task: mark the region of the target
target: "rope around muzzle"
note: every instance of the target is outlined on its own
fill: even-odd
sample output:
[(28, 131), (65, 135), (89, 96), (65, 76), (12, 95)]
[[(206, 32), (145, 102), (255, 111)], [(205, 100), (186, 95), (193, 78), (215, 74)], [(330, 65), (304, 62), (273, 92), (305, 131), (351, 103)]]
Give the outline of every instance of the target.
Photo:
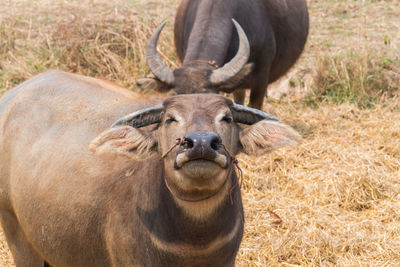
[(243, 183), (243, 172), (239, 166), (238, 164), (238, 160), (233, 156), (225, 146), (222, 142), (221, 144), (222, 146), (225, 151), (231, 159), (231, 162), (236, 169), (238, 170), (239, 174), (240, 181), (238, 181), (237, 177), (238, 177), (236, 173), (236, 182), (232, 187), (230, 190), (230, 201), (233, 206), (233, 203), (232, 194), (235, 188), (239, 185), (239, 191), (242, 187)]
[[(238, 160), (232, 155), (223, 143), (221, 143), (222, 147), (225, 151), (231, 160), (232, 165), (238, 170), (239, 174), (239, 181), (237, 178), (237, 173), (236, 176), (236, 181), (230, 190), (229, 194), (230, 198), (230, 202), (232, 206), (233, 204), (232, 192), (239, 186), (239, 191), (242, 187), (243, 183), (243, 172), (239, 166), (238, 164)], [(188, 142), (186, 138), (176, 138), (175, 144), (170, 147), (167, 152), (162, 155), (161, 158), (165, 158), (176, 146), (187, 143)], [(166, 186), (170, 192), (170, 193), (174, 195), (170, 188), (169, 187), (166, 180), (164, 178), (166, 185)], [(192, 202), (196, 202), (208, 199), (214, 196), (215, 194), (207, 198), (195, 201), (190, 201)]]
[(170, 149), (160, 157), (165, 158), (176, 146), (180, 145), (185, 142), (187, 142), (186, 139), (187, 138), (176, 138), (176, 141), (174, 145), (172, 145)]

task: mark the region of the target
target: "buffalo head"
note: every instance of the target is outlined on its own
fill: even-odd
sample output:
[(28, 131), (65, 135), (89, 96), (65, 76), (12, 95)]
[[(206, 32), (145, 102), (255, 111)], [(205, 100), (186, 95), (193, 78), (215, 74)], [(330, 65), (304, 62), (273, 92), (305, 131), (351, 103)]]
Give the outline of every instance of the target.
[[(177, 95), (166, 99), (160, 104), (137, 111), (122, 118), (115, 122), (112, 127), (101, 134), (91, 144), (92, 149), (99, 153), (104, 152), (112, 152), (125, 155), (136, 160), (142, 160), (151, 157), (156, 157), (160, 159), (159, 163), (164, 165), (164, 173), (166, 185), (177, 200), (183, 202), (194, 202), (204, 200), (219, 195), (222, 200), (232, 186), (231, 175), (233, 168), (233, 157), (240, 152), (252, 155), (258, 155), (266, 153), (280, 146), (295, 143), (299, 138), (298, 133), (274, 117), (258, 110), (235, 104), (230, 100), (220, 95), (202, 94), (193, 95)], [(152, 124), (157, 125), (151, 130), (144, 127)]]
[(238, 34), (239, 40), (239, 47), (235, 56), (223, 66), (217, 66), (215, 61), (199, 60), (194, 60), (186, 62), (182, 67), (172, 70), (166, 65), (162, 61), (159, 56), (157, 50), (157, 44), (159, 36), (165, 24), (165, 22), (158, 27), (149, 40), (146, 50), (146, 61), (155, 78), (142, 78), (137, 81), (137, 85), (144, 88), (154, 89), (160, 91), (165, 91), (174, 88), (175, 93), (180, 94), (205, 93), (217, 93), (218, 91), (231, 92), (245, 79), (252, 70), (254, 64), (250, 63), (246, 64), (248, 61), (250, 53), (250, 45), (245, 33), (240, 25), (233, 19), (232, 20)]

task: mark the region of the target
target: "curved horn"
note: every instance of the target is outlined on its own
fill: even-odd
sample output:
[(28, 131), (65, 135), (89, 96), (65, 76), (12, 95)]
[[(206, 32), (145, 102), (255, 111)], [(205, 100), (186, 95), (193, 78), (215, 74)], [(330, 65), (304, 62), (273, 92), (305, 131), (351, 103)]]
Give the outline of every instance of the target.
[(162, 30), (166, 23), (167, 22), (163, 22), (154, 32), (150, 38), (147, 45), (145, 54), (146, 58), (146, 62), (148, 66), (157, 79), (169, 85), (174, 85), (174, 78), (173, 71), (166, 65), (162, 61), (158, 54), (157, 49), (157, 45), (160, 34)]
[(240, 123), (251, 125), (258, 122), (262, 120), (271, 120), (279, 122), (281, 121), (275, 117), (260, 110), (233, 103), (231, 110), (233, 118), (234, 121)]
[(237, 53), (231, 61), (227, 63), (221, 68), (213, 71), (210, 77), (210, 81), (212, 85), (216, 86), (221, 84), (228, 80), (237, 75), (247, 62), (250, 54), (250, 47), (249, 42), (245, 33), (242, 28), (236, 20), (232, 19), (233, 22), (238, 34), (239, 40), (239, 47)]
[(135, 128), (139, 128), (150, 125), (152, 124), (161, 122), (161, 116), (164, 109), (164, 106), (161, 104), (159, 104), (154, 106), (146, 108), (136, 111), (121, 118), (114, 122), (111, 127), (113, 127), (121, 125), (129, 125)]

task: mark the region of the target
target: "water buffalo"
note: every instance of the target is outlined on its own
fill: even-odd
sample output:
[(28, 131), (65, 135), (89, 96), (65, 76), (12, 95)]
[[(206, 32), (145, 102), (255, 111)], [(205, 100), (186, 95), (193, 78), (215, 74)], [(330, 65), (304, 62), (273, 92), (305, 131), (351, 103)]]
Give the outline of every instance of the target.
[(53, 266), (233, 266), (243, 232), (243, 210), (233, 158), (237, 153), (262, 154), (284, 145), (295, 143), (299, 136), (295, 131), (271, 115), (233, 103), (223, 96), (206, 94), (172, 96), (168, 98), (146, 97), (101, 80), (57, 71), (51, 71), (35, 77), (6, 93), (0, 101), (0, 207), (1, 221), (6, 238), (17, 266), (43, 266), (44, 261)]
[(149, 40), (146, 52), (147, 63), (156, 78), (146, 78), (138, 80), (138, 86), (160, 89), (174, 88), (176, 94), (216, 92), (234, 92), (234, 98), (236, 103), (244, 104), (245, 91), (240, 89), (251, 88), (249, 106), (261, 109), (268, 84), (273, 82), (286, 73), (299, 57), (304, 47), (308, 33), (308, 14), (306, 0), (183, 0), (178, 9), (175, 21), (174, 36), (177, 54), (182, 63), (182, 67), (173, 71), (163, 63), (157, 53), (157, 41), (164, 24), (157, 29)]

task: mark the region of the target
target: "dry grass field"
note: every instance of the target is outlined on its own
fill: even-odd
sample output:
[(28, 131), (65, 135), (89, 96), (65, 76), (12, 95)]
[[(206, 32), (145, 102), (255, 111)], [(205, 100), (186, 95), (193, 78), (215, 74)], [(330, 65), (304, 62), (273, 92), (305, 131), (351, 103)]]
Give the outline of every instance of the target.
[[(298, 147), (288, 147), (262, 157), (240, 156), (239, 161), (245, 181), (242, 189), (246, 219), (245, 234), (237, 260), (237, 266), (400, 266), (400, 0), (309, 0), (311, 30), (305, 52), (289, 74), (270, 88), (269, 94), (275, 97), (266, 99), (264, 109), (285, 121), (302, 134), (304, 140)], [(144, 48), (150, 34), (162, 20), (170, 22), (162, 34), (160, 47), (164, 60), (174, 67), (179, 66), (173, 49), (172, 26), (178, 0), (114, 0), (110, 1), (100, 0), (0, 0), (0, 94), (34, 75), (53, 68), (109, 79), (136, 91), (135, 80), (149, 74), (144, 58)], [(14, 266), (3, 235), (0, 235), (0, 266)]]

